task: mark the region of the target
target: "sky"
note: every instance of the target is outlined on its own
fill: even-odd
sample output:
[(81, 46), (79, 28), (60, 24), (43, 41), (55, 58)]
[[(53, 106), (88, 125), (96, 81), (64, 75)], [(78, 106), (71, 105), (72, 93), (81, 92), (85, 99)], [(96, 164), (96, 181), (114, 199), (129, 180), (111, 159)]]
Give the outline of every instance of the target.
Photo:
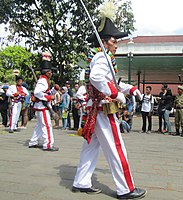
[[(131, 0), (132, 4), (132, 7), (135, 19), (136, 20), (135, 27), (137, 30), (132, 34), (133, 36), (150, 35), (183, 35), (183, 0)], [(5, 31), (3, 29), (1, 25), (0, 28), (0, 37), (2, 37), (6, 35)], [(124, 1), (126, 0), (122, 0), (122, 2)]]
[(133, 13), (136, 21), (135, 26), (135, 27), (138, 30), (133, 33), (134, 36), (149, 35), (183, 35), (183, 0), (131, 0), (132, 4)]

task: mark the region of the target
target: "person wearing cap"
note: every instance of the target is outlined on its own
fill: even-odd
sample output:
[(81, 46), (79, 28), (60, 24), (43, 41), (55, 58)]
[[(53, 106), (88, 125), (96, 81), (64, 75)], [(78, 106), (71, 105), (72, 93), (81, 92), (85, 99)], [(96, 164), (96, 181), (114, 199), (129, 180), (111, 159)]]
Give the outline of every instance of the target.
[[(145, 190), (135, 187), (133, 179), (128, 162), (126, 149), (120, 131), (118, 120), (115, 112), (118, 112), (117, 108), (116, 111), (111, 109), (111, 113), (104, 111), (108, 104), (115, 105), (115, 101), (125, 103), (125, 98), (124, 94), (141, 95), (137, 88), (131, 85), (120, 82), (118, 91), (114, 84), (114, 81), (105, 56), (98, 44), (94, 34), (87, 40), (94, 44), (96, 48), (92, 49), (88, 57), (90, 62), (87, 77), (89, 78), (87, 83), (90, 99), (87, 106), (89, 106), (88, 114), (85, 125), (82, 130), (82, 135), (85, 139), (80, 156), (80, 161), (74, 180), (72, 190), (74, 192), (83, 192), (89, 194), (97, 194), (101, 192), (101, 189), (93, 187), (91, 178), (94, 171), (101, 147), (108, 162), (116, 188), (118, 199), (130, 199), (141, 198), (145, 196), (146, 192)], [(102, 18), (101, 25), (98, 30), (107, 54), (107, 58), (114, 68), (113, 71), (117, 71), (114, 55), (117, 49), (117, 39), (127, 36), (127, 34), (119, 31), (114, 25), (110, 18), (108, 18), (106, 13), (105, 17)], [(108, 2), (109, 5), (107, 11), (113, 10), (112, 8), (112, 2)]]
[(9, 133), (13, 133), (15, 131), (19, 131), (19, 129), (17, 129), (17, 125), (20, 114), (22, 107), (22, 105), (25, 99), (25, 95), (26, 97), (29, 93), (26, 88), (22, 86), (23, 80), (21, 76), (17, 77), (16, 85), (13, 85), (9, 86), (8, 91), (7, 89), (6, 95), (10, 97), (11, 101), (10, 116), (10, 126)]
[(38, 143), (39, 139), (42, 138), (44, 139), (43, 144), (43, 150), (46, 151), (58, 151), (59, 149), (60, 148), (54, 146), (54, 139), (51, 120), (49, 108), (51, 107), (51, 102), (55, 97), (53, 93), (51, 96), (50, 87), (50, 79), (52, 76), (52, 70), (54, 69), (50, 61), (48, 60), (43, 60), (41, 63), (41, 67), (38, 69), (41, 71), (41, 75), (38, 81), (34, 90), (34, 95), (35, 99), (34, 100), (34, 110), (36, 111), (37, 115), (37, 122), (35, 126), (33, 134), (29, 142), (29, 148), (40, 148), (40, 146)]
[[(176, 111), (175, 112), (175, 123), (176, 133), (172, 134), (174, 136), (180, 136), (180, 134), (182, 138), (183, 136), (183, 86), (181, 85), (179, 86), (178, 87), (178, 94), (175, 99), (174, 103), (174, 107)], [(181, 129), (181, 134), (180, 131), (180, 127)]]
[(8, 100), (9, 99), (7, 95), (6, 96), (6, 92), (9, 86), (7, 85), (3, 85), (1, 89), (3, 90), (3, 92), (0, 96), (0, 111), (2, 119), (2, 125), (5, 127), (7, 127), (8, 121), (8, 109), (9, 105)]

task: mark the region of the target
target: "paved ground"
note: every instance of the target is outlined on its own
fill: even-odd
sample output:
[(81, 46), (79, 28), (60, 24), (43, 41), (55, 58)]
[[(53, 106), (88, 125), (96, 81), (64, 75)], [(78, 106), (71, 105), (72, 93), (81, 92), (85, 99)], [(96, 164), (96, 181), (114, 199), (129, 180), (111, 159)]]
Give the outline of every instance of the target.
[[(73, 136), (72, 131), (54, 130), (55, 140), (55, 145), (59, 147), (61, 151), (55, 152), (44, 152), (39, 149), (31, 149), (27, 148), (28, 141), (32, 134), (35, 120), (31, 120), (28, 125), (28, 129), (23, 130), (19, 133), (15, 133), (11, 134), (7, 132), (2, 128), (0, 130), (0, 200), (56, 200), (94, 200), (98, 199), (103, 200), (115, 199), (115, 195), (114, 184), (106, 161), (102, 152), (98, 161), (96, 169), (93, 178), (93, 184), (102, 188), (103, 193), (97, 195), (75, 194), (70, 191), (72, 185), (73, 179), (79, 159), (80, 150), (82, 145), (83, 139), (78, 136)], [(134, 121), (134, 127), (132, 132), (128, 134), (123, 134), (124, 139), (128, 153), (129, 162), (136, 186), (145, 188), (149, 191), (145, 200), (178, 200), (183, 199), (183, 138), (168, 135), (164, 135), (156, 133), (146, 134), (139, 133), (141, 126), (141, 118), (135, 116)], [(153, 124), (154, 131), (157, 129), (157, 117), (154, 117)]]

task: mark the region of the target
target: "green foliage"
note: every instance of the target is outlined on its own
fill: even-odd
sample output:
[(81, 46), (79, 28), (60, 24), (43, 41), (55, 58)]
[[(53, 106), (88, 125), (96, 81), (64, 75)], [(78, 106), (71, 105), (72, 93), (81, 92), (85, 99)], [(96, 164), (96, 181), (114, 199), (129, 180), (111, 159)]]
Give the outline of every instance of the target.
[(128, 33), (129, 34), (130, 34), (134, 31), (135, 31), (134, 23), (135, 23), (134, 15), (133, 14), (131, 5), (131, 1), (126, 1), (126, 2), (119, 6), (118, 8), (117, 15), (115, 23), (118, 27), (119, 29)]
[(13, 83), (11, 82), (15, 81), (15, 75), (13, 74), (13, 70), (16, 69), (17, 69), (20, 71), (19, 76), (20, 74), (27, 83), (31, 83), (34, 82), (32, 73), (29, 67), (31, 65), (35, 66), (36, 61), (38, 60), (38, 56), (37, 55), (32, 53), (24, 48), (19, 46), (12, 46), (14, 47), (9, 46), (2, 50), (0, 52), (0, 81), (2, 82)]
[[(76, 66), (78, 62), (83, 56), (82, 52), (86, 52), (87, 48), (86, 38), (91, 32), (92, 28), (87, 16), (79, 0), (4, 0), (0, 2), (0, 23), (10, 23), (11, 39), (15, 39), (15, 34), (18, 40), (25, 38), (27, 39), (26, 44), (30, 46), (31, 49), (44, 51), (45, 50), (50, 51), (52, 55), (53, 65), (58, 68), (59, 73), (54, 74), (54, 81), (61, 84), (67, 79), (74, 79), (74, 78), (78, 72), (79, 67), (68, 67), (71, 66)], [(130, 34), (130, 30), (134, 31), (133, 22), (134, 22), (133, 15), (130, 8), (130, 3), (128, 2), (119, 8), (117, 19), (118, 24), (120, 28), (125, 29), (120, 23), (123, 17), (124, 19), (126, 29)], [(91, 1), (84, 1), (86, 7), (91, 15), (94, 22), (98, 22), (97, 15), (97, 11), (96, 9), (103, 0), (95, 0)]]

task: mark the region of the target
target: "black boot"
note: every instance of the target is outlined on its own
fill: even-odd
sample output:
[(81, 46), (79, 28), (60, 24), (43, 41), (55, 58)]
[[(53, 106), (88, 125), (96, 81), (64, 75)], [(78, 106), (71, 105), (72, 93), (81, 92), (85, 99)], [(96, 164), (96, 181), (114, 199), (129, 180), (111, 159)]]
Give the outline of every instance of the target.
[(176, 133), (171, 134), (174, 136), (180, 136), (180, 134), (179, 129), (176, 129)]

